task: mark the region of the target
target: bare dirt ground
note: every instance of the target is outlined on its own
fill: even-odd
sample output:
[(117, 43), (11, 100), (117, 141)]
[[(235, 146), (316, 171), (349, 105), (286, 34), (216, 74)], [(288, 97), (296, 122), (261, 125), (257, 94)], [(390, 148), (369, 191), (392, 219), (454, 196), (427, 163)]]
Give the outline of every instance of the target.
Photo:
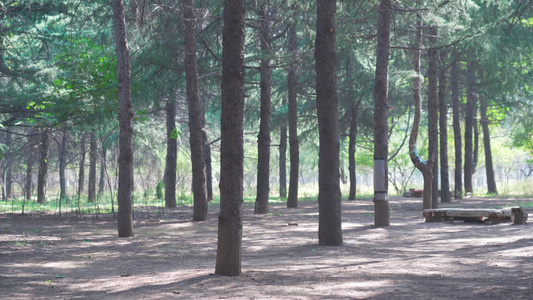
[[(0, 215), (0, 298), (7, 299), (128, 299), (199, 299), (419, 299), (533, 299), (533, 229), (531, 225), (512, 225), (508, 223), (493, 225), (475, 224), (425, 223), (421, 211), (421, 199), (391, 198), (391, 227), (377, 228), (373, 226), (373, 200), (343, 201), (343, 225), (344, 247), (317, 246), (318, 208), (317, 202), (301, 202), (298, 209), (286, 209), (283, 205), (272, 206), (268, 215), (253, 215), (253, 207), (246, 204), (244, 217), (242, 275), (237, 277), (225, 277), (214, 275), (217, 233), (216, 207), (211, 207), (210, 220), (206, 222), (190, 222), (191, 210), (177, 209), (166, 214), (137, 219), (134, 224), (135, 238), (117, 238), (116, 224), (112, 216), (102, 215), (83, 220), (42, 215), (25, 216), (15, 215)], [(443, 207), (500, 208), (518, 200), (498, 198), (475, 198), (440, 206)]]

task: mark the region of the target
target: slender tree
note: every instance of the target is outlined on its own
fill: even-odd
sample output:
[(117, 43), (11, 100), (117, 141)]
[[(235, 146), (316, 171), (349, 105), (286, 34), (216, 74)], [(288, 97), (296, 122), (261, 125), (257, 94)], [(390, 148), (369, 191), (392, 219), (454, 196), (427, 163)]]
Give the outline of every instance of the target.
[(467, 79), (467, 100), (465, 116), (465, 145), (464, 178), (465, 192), (471, 194), (473, 193), (472, 178), (474, 169), (473, 168), (474, 163), (473, 158), (473, 133), (475, 113), (475, 108), (476, 96), (474, 93), (475, 76), (474, 72), (473, 62), (469, 61), (467, 69), (468, 76)]
[(132, 223), (132, 202), (133, 180), (133, 112), (131, 94), (131, 70), (129, 53), (123, 0), (113, 0), (113, 19), (117, 59), (118, 96), (119, 104), (119, 125), (120, 129), (119, 144), (120, 153), (119, 158), (118, 207), (118, 237), (130, 237), (134, 235)]
[(199, 96), (196, 45), (196, 15), (194, 9), (194, 0), (182, 0), (183, 13), (185, 26), (185, 69), (187, 85), (187, 93), (189, 120), (190, 144), (193, 181), (192, 185), (193, 187), (194, 206), (193, 221), (206, 221), (208, 209), (207, 203), (206, 172), (203, 145), (202, 110)]
[(38, 176), (37, 197), (38, 195), (37, 201), (42, 204), (46, 202), (46, 186), (48, 167), (49, 138), (49, 133), (46, 131), (41, 132), (40, 156), (39, 171)]
[(431, 26), (428, 31), (429, 37), (430, 47), (428, 51), (429, 66), (428, 67), (428, 133), (429, 138), (428, 145), (429, 154), (428, 161), (432, 161), (432, 173), (433, 177), (432, 182), (432, 191), (431, 195), (432, 203), (432, 208), (438, 208), (438, 125), (438, 50), (435, 46), (438, 31), (436, 26)]
[(176, 95), (175, 91), (171, 91), (165, 107), (166, 115), (166, 139), (167, 143), (166, 148), (166, 158), (164, 175), (165, 191), (165, 206), (171, 208), (176, 206), (176, 196), (175, 192), (176, 188), (176, 177), (177, 155), (177, 129), (175, 124), (176, 114)]
[(6, 161), (5, 174), (5, 194), (6, 198), (5, 200), (13, 198), (13, 174), (14, 160), (15, 156), (13, 152), (10, 148), (12, 145), (12, 133), (8, 130), (6, 133), (6, 137), (5, 146), (9, 149), (5, 156)]
[(96, 198), (96, 179), (97, 157), (97, 139), (95, 133), (91, 131), (90, 135), (89, 156), (89, 165), (88, 198), (88, 202), (94, 202)]
[(86, 136), (84, 133), (81, 137), (80, 148), (80, 155), (81, 155), (79, 167), (78, 178), (78, 187), (77, 196), (79, 200), (80, 198), (82, 193), (83, 193), (85, 177), (85, 166), (86, 150), (86, 146), (85, 139), (86, 141)]
[(454, 180), (455, 184), (454, 193), (454, 199), (462, 199), (463, 191), (462, 185), (463, 181), (462, 170), (463, 170), (462, 161), (462, 143), (460, 123), (459, 86), (459, 69), (457, 59), (452, 63), (451, 70), (451, 88), (452, 92), (453, 118), (454, 144), (455, 151)]
[(489, 194), (498, 194), (495, 180), (493, 163), (492, 158), (491, 141), (489, 127), (489, 121), (487, 115), (487, 106), (486, 99), (483, 93), (480, 97), (480, 106), (481, 122), (483, 133), (483, 140), (485, 152), (485, 163), (487, 182), (487, 189)]
[[(287, 198), (287, 184), (286, 180), (287, 176), (286, 172), (286, 168), (287, 136), (287, 119), (285, 118), (281, 121), (280, 130), (280, 134), (279, 157), (279, 192), (281, 198)], [(286, 101), (283, 101), (282, 107), (283, 106), (287, 105)]]
[(389, 67), (390, 45), (390, 28), (392, 16), (392, 4), (390, 0), (380, 0), (378, 15), (376, 67), (375, 74), (374, 97), (374, 115), (373, 119), (374, 125), (374, 203), (375, 217), (374, 224), (377, 226), (390, 226), (390, 219), (388, 189), (388, 168), (387, 164), (388, 160), (388, 106)]
[(420, 65), (422, 29), (422, 21), (419, 16), (416, 23), (416, 33), (415, 42), (413, 46), (413, 69), (416, 74), (413, 80), (413, 93), (415, 108), (413, 123), (409, 141), (409, 147), (410, 159), (418, 170), (420, 170), (423, 176), (424, 185), (423, 196), (423, 209), (432, 209), (432, 196), (433, 174), (433, 160), (424, 161), (419, 155), (416, 146), (421, 118), (421, 95), (420, 91), (421, 85)]
[(221, 121), (220, 176), (220, 210), (218, 220), (218, 240), (215, 273), (220, 275), (231, 276), (238, 276), (241, 272), (242, 230), (243, 174), (243, 161), (244, 157), (243, 144), (244, 96), (244, 80), (245, 76), (244, 63), (245, 27), (245, 7), (244, 0), (224, 0), (224, 14), (223, 45), (221, 95), (222, 100)]
[[(349, 161), (349, 179), (350, 183), (349, 200), (356, 200), (356, 162), (355, 158), (357, 134), (358, 118), (359, 113), (358, 112), (359, 108), (362, 98), (356, 102), (353, 99), (350, 108), (350, 118), (349, 141), (349, 147), (348, 151)], [(353, 80), (353, 68), (350, 56), (348, 58), (346, 64), (347, 79), (350, 84), (350, 95), (354, 95), (355, 93), (352, 82)]]
[(293, 22), (288, 31), (288, 36), (289, 42), (288, 49), (293, 58), (290, 65), (288, 75), (288, 122), (289, 130), (290, 164), (289, 191), (287, 202), (287, 207), (294, 208), (298, 206), (299, 164), (299, 144), (297, 124), (298, 120), (297, 85), (296, 68), (296, 64), (294, 60), (294, 55), (296, 54), (297, 46), (296, 22)]
[(336, 0), (317, 0), (317, 7), (316, 35), (315, 44), (316, 88), (316, 95), (319, 132), (319, 193), (318, 197), (319, 207), (319, 224), (318, 239), (319, 245), (332, 246), (339, 246), (343, 244), (341, 222), (341, 199), (339, 169), (339, 153), (340, 149), (336, 71), (336, 20), (335, 16), (336, 10)]
[(439, 73), (439, 89), (438, 93), (439, 101), (439, 118), (440, 156), (441, 178), (441, 202), (450, 202), (449, 172), (448, 155), (448, 119), (447, 112), (448, 108), (446, 99), (447, 93), (446, 88), (447, 82), (446, 73), (447, 69), (442, 62), (446, 58), (447, 54), (444, 50), (440, 52), (440, 61), (441, 61)]
[(268, 213), (269, 186), (270, 168), (270, 150), (271, 104), (271, 91), (272, 85), (270, 59), (271, 27), (271, 18), (265, 3), (259, 4), (258, 15), (260, 22), (260, 41), (262, 56), (259, 69), (261, 78), (260, 83), (260, 95), (261, 101), (260, 114), (261, 114), (258, 138), (257, 192), (254, 213), (259, 214), (264, 214)]

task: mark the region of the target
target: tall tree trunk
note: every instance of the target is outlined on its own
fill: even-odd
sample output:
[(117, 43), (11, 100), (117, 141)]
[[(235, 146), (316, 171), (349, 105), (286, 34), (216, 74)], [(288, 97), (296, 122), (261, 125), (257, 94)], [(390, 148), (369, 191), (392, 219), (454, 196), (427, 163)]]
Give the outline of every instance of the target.
[(48, 165), (48, 157), (49, 145), (48, 132), (45, 131), (41, 133), (40, 157), (38, 178), (37, 197), (38, 195), (37, 201), (42, 204), (46, 202), (46, 185)]
[(80, 161), (79, 169), (78, 182), (78, 187), (77, 196), (79, 200), (80, 198), (82, 193), (83, 193), (85, 177), (85, 166), (86, 150), (86, 146), (85, 139), (86, 141), (86, 136), (85, 134), (81, 136), (80, 151), (81, 158)]
[(14, 198), (13, 197), (13, 175), (14, 157), (15, 157), (13, 152), (11, 149), (12, 139), (12, 135), (9, 131), (9, 127), (6, 133), (6, 139), (5, 144), (8, 150), (6, 155), (5, 156), (6, 161), (5, 182), (5, 188), (6, 200)]
[(465, 192), (472, 194), (473, 192), (472, 180), (473, 172), (473, 131), (475, 114), (475, 101), (476, 101), (474, 92), (475, 76), (474, 72), (473, 63), (469, 62), (467, 71), (468, 75), (467, 82), (467, 100), (465, 116), (465, 145), (464, 178)]
[(498, 194), (495, 179), (492, 157), (490, 136), (489, 127), (489, 121), (487, 115), (487, 105), (485, 95), (480, 95), (480, 104), (481, 122), (483, 133), (483, 140), (485, 151), (485, 162), (487, 182), (488, 194)]
[(166, 112), (166, 132), (167, 146), (164, 178), (165, 188), (165, 206), (171, 208), (176, 206), (176, 196), (175, 192), (176, 188), (176, 177), (177, 155), (177, 131), (175, 123), (176, 115), (176, 95), (175, 91), (171, 91), (165, 108)]
[(462, 143), (460, 123), (459, 86), (459, 69), (458, 65), (457, 60), (453, 62), (451, 72), (452, 105), (453, 107), (453, 125), (454, 137), (455, 159), (455, 164), (454, 179), (455, 183), (454, 194), (455, 199), (462, 199), (463, 191), (463, 176), (462, 172), (463, 168), (462, 163)]
[(266, 4), (261, 4), (258, 11), (260, 22), (260, 41), (262, 56), (260, 67), (261, 80), (260, 85), (261, 104), (260, 113), (261, 114), (258, 138), (257, 193), (254, 213), (259, 214), (264, 214), (268, 213), (269, 186), (270, 168), (270, 148), (271, 106), (271, 91), (272, 83), (271, 78), (270, 53), (271, 31), (271, 19)]
[(418, 154), (416, 146), (420, 124), (421, 118), (421, 97), (420, 88), (421, 84), (420, 65), (422, 29), (422, 22), (420, 17), (418, 17), (416, 35), (413, 53), (413, 69), (417, 75), (414, 77), (413, 88), (413, 94), (415, 107), (415, 111), (412, 128), (409, 141), (409, 147), (410, 159), (418, 170), (420, 170), (423, 176), (424, 185), (423, 196), (423, 209), (432, 209), (432, 192), (433, 170), (433, 160), (424, 161)]
[(101, 155), (100, 174), (99, 180), (99, 184), (98, 193), (100, 197), (104, 194), (105, 190), (106, 169), (107, 167), (107, 148), (105, 148), (102, 142)]
[[(280, 127), (280, 134), (279, 157), (279, 192), (281, 198), (287, 198), (287, 185), (286, 178), (287, 180), (286, 163), (287, 141), (287, 119), (284, 118)], [(286, 101), (284, 101), (283, 105), (286, 105)]]
[(221, 95), (222, 105), (221, 116), (220, 183), (220, 211), (218, 219), (218, 232), (217, 255), (215, 273), (219, 275), (232, 276), (238, 276), (241, 272), (242, 230), (243, 174), (243, 160), (244, 156), (243, 145), (244, 90), (245, 71), (244, 66), (245, 20), (245, 5), (244, 0), (224, 0), (224, 20)]
[(336, 17), (336, 0), (317, 0), (317, 14), (315, 48), (316, 84), (316, 94), (319, 135), (319, 193), (318, 197), (319, 207), (319, 224), (318, 239), (319, 245), (330, 246), (339, 246), (343, 244), (341, 222), (341, 197), (339, 171), (340, 133), (339, 129), (336, 72), (337, 59), (336, 54)]
[(118, 237), (129, 237), (134, 236), (132, 222), (132, 203), (133, 181), (133, 113), (131, 94), (131, 70), (124, 10), (123, 0), (113, 0), (113, 22), (114, 26), (117, 61), (118, 94), (119, 104), (119, 125), (120, 129), (119, 144), (120, 153), (119, 158), (118, 209)]
[(428, 121), (429, 139), (428, 144), (429, 156), (428, 160), (432, 162), (432, 172), (433, 176), (432, 191), (432, 208), (438, 208), (438, 125), (438, 111), (439, 107), (438, 102), (438, 49), (433, 47), (436, 43), (438, 30), (436, 26), (431, 26), (429, 29), (429, 37), (430, 47), (428, 53), (429, 64), (428, 69)]
[(377, 30), (377, 52), (375, 76), (374, 97), (374, 119), (373, 117), (374, 132), (374, 222), (376, 226), (390, 226), (390, 220), (389, 202), (388, 191), (388, 112), (389, 67), (390, 45), (390, 30), (392, 15), (392, 4), (390, 0), (381, 0), (379, 6), (379, 10)]
[(92, 131), (90, 135), (89, 167), (89, 171), (88, 194), (88, 202), (93, 203), (96, 198), (96, 180), (97, 146), (97, 142), (96, 135)]
[(194, 10), (194, 0), (182, 0), (185, 29), (185, 67), (187, 86), (187, 93), (189, 120), (190, 143), (192, 170), (192, 181), (194, 204), (193, 221), (203, 221), (207, 220), (208, 207), (207, 202), (206, 173), (203, 144), (202, 109), (199, 97), (196, 45), (195, 35), (196, 33), (196, 18)]
[(297, 129), (298, 114), (297, 92), (296, 64), (294, 60), (294, 55), (296, 55), (297, 46), (296, 23), (294, 22), (290, 27), (288, 33), (289, 43), (288, 48), (290, 54), (293, 55), (288, 74), (288, 117), (290, 157), (289, 191), (288, 195), (287, 204), (287, 208), (294, 208), (298, 207), (299, 167), (299, 143)]
[[(439, 74), (439, 91), (438, 95), (439, 99), (439, 120), (440, 142), (440, 156), (441, 178), (441, 202), (445, 203), (450, 202), (449, 185), (449, 177), (448, 152), (448, 136), (447, 131), (448, 129), (447, 124), (448, 120), (447, 113), (447, 103), (446, 98), (447, 94), (446, 87), (447, 83), (446, 76), (446, 69), (441, 62), (441, 66)], [(440, 51), (440, 58), (442, 62), (447, 56), (446, 51)]]

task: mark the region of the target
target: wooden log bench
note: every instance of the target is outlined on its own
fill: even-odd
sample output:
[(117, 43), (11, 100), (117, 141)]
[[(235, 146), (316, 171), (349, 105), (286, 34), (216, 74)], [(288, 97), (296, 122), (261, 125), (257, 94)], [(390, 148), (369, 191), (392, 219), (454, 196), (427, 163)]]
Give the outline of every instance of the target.
[(522, 210), (518, 210), (521, 208), (513, 207), (515, 208), (509, 207), (508, 208), (498, 209), (484, 209), (462, 208), (450, 208), (428, 209), (423, 210), (423, 212), (426, 222), (440, 222), (447, 221), (451, 222), (455, 221), (474, 222), (483, 222), (487, 224), (496, 224), (504, 222), (511, 222), (517, 218), (523, 218), (527, 219), (527, 214)]

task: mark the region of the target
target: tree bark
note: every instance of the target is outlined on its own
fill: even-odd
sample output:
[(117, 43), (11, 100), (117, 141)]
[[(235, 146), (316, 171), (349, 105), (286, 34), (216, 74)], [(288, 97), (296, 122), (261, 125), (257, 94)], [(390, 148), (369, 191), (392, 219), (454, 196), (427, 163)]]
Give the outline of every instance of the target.
[(48, 159), (49, 143), (48, 132), (45, 131), (41, 133), (40, 157), (39, 170), (38, 176), (37, 199), (38, 203), (44, 204), (46, 201), (46, 185), (48, 165)]
[(432, 197), (433, 165), (432, 160), (424, 161), (418, 154), (416, 146), (420, 124), (421, 118), (421, 99), (420, 88), (421, 84), (420, 65), (420, 60), (421, 52), (420, 50), (422, 34), (422, 22), (419, 16), (418, 18), (416, 27), (416, 35), (413, 53), (413, 69), (417, 75), (414, 79), (413, 86), (413, 94), (415, 107), (415, 111), (412, 128), (409, 141), (409, 147), (410, 159), (418, 170), (420, 170), (423, 176), (424, 185), (423, 196), (423, 209), (432, 209)]
[(296, 23), (292, 23), (288, 32), (289, 44), (288, 48), (289, 52), (293, 56), (288, 74), (288, 117), (290, 157), (289, 192), (287, 202), (287, 208), (294, 208), (298, 207), (299, 167), (299, 144), (297, 128), (298, 115), (297, 90), (296, 64), (294, 60), (294, 55), (296, 54), (297, 46)]
[(224, 18), (223, 41), (222, 74), (221, 88), (222, 92), (221, 126), (220, 173), (220, 211), (218, 219), (218, 234), (217, 255), (215, 273), (219, 275), (232, 276), (237, 276), (241, 273), (242, 231), (243, 174), (243, 161), (244, 157), (243, 144), (244, 92), (244, 81), (245, 77), (244, 60), (245, 26), (245, 5), (244, 0), (224, 0)]
[(475, 76), (474, 72), (473, 63), (469, 62), (467, 71), (468, 75), (467, 82), (467, 100), (465, 116), (465, 146), (464, 177), (465, 193), (473, 193), (472, 179), (473, 173), (473, 134), (475, 105), (475, 101), (476, 101), (474, 92)]
[(196, 17), (194, 9), (194, 0), (183, 0), (182, 2), (185, 27), (185, 69), (187, 85), (187, 94), (189, 121), (190, 143), (192, 170), (192, 181), (194, 204), (193, 221), (203, 221), (207, 220), (208, 207), (207, 202), (206, 173), (203, 144), (202, 109), (199, 97), (198, 77), (196, 47)]
[(263, 3), (258, 10), (260, 25), (260, 41), (262, 56), (260, 67), (260, 74), (261, 78), (260, 85), (260, 95), (261, 101), (260, 114), (261, 114), (258, 138), (257, 193), (254, 213), (259, 214), (264, 214), (268, 213), (269, 206), (268, 201), (269, 200), (270, 154), (271, 100), (271, 90), (272, 84), (271, 80), (270, 51), (271, 34), (270, 15)]
[(432, 172), (433, 176), (432, 185), (432, 208), (438, 208), (438, 146), (438, 119), (439, 121), (438, 112), (439, 107), (438, 102), (438, 49), (434, 47), (437, 38), (438, 30), (436, 26), (431, 26), (428, 30), (430, 46), (428, 53), (429, 64), (428, 69), (428, 128), (429, 132), (428, 137), (429, 137), (428, 146), (429, 153), (428, 160), (432, 162)]
[(166, 132), (167, 144), (165, 168), (164, 178), (165, 188), (165, 206), (171, 208), (176, 206), (176, 196), (175, 192), (176, 188), (176, 177), (177, 155), (177, 131), (175, 123), (176, 113), (176, 96), (175, 91), (171, 91), (165, 108), (166, 112)]
[(459, 93), (459, 69), (457, 61), (454, 61), (452, 65), (451, 74), (452, 103), (453, 109), (453, 123), (454, 139), (455, 157), (455, 161), (454, 182), (455, 180), (454, 197), (456, 199), (462, 199), (463, 191), (462, 156), (462, 143), (460, 123), (460, 116)]
[(90, 142), (89, 161), (90, 159), (89, 166), (89, 171), (88, 194), (88, 202), (93, 203), (96, 198), (96, 172), (97, 150), (97, 142), (96, 135), (91, 131), (90, 138)]
[(119, 158), (118, 208), (118, 237), (130, 237), (134, 236), (132, 222), (132, 203), (133, 181), (133, 112), (131, 94), (131, 72), (124, 8), (123, 0), (113, 0), (113, 22), (114, 26), (117, 61), (118, 94), (119, 106), (119, 125), (120, 129), (119, 146), (120, 151)]
[(373, 119), (374, 127), (374, 208), (375, 212), (374, 217), (374, 225), (383, 227), (390, 225), (389, 197), (388, 196), (388, 125), (387, 121), (388, 117), (389, 60), (390, 52), (390, 30), (392, 15), (392, 3), (388, 0), (381, 0), (379, 6), (378, 24), (377, 33), (377, 52), (375, 76), (374, 97), (374, 115)]
[[(439, 120), (440, 142), (440, 156), (441, 178), (441, 202), (445, 203), (450, 202), (449, 170), (448, 155), (448, 136), (447, 132), (448, 128), (447, 125), (448, 121), (447, 110), (448, 110), (446, 98), (447, 94), (446, 87), (447, 83), (446, 74), (446, 69), (441, 62), (441, 66), (439, 74), (439, 91), (438, 95), (439, 99)], [(446, 51), (440, 51), (442, 62), (447, 56)]]
[(339, 159), (340, 145), (336, 72), (337, 59), (336, 54), (336, 1), (317, 0), (317, 14), (315, 48), (316, 84), (316, 94), (319, 135), (319, 193), (318, 197), (319, 207), (319, 224), (318, 239), (319, 245), (330, 246), (339, 246), (343, 244), (341, 222), (341, 199), (339, 169)]
[(487, 182), (488, 194), (498, 194), (495, 179), (493, 163), (492, 159), (491, 144), (489, 128), (489, 121), (487, 115), (487, 105), (485, 95), (480, 95), (480, 104), (481, 122), (483, 133), (483, 140), (485, 151), (485, 163)]

